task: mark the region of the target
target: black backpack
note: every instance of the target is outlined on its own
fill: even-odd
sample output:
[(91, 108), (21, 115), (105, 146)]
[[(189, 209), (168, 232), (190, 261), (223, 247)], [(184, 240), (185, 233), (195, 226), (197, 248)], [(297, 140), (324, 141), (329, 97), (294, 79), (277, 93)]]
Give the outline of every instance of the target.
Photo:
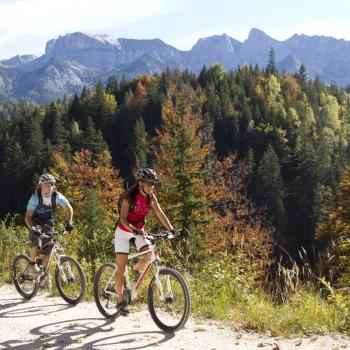
[[(43, 198), (40, 187), (37, 191), (38, 199), (39, 199), (38, 204), (35, 210), (35, 211), (42, 206), (43, 202)], [(52, 194), (51, 200), (51, 204), (54, 211), (55, 211), (56, 207), (57, 207), (56, 203), (57, 193), (55, 190)]]

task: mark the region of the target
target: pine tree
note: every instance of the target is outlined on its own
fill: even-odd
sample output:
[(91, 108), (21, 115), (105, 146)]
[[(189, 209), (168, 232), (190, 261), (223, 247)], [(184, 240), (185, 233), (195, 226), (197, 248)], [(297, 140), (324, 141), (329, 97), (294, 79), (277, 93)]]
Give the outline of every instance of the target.
[(286, 221), (284, 201), (285, 195), (284, 183), (281, 174), (279, 160), (272, 146), (269, 143), (258, 168), (258, 171), (260, 188), (259, 192), (263, 202), (267, 204), (269, 216), (276, 229), (276, 238), (279, 243), (283, 245), (285, 244), (284, 232)]
[(106, 87), (106, 93), (113, 95), (114, 95), (115, 99), (117, 100), (118, 93), (119, 89), (119, 84), (117, 79), (115, 75), (112, 75), (108, 80)]
[(84, 201), (82, 209), (82, 214), (80, 222), (81, 226), (81, 231), (78, 233), (85, 239), (80, 239), (80, 243), (78, 246), (78, 255), (80, 259), (83, 258), (87, 260), (91, 266), (92, 278), (95, 274), (97, 266), (96, 265), (99, 259), (104, 260), (110, 259), (110, 254), (109, 254), (111, 246), (110, 241), (111, 233), (108, 227), (108, 222), (106, 221), (107, 215), (106, 211), (94, 190), (92, 188), (88, 193)]
[(305, 89), (308, 79), (308, 77), (306, 69), (304, 65), (305, 64), (301, 64), (301, 65), (298, 72), (297, 77), (298, 82), (302, 90), (306, 90)]
[(24, 205), (22, 196), (27, 194), (27, 191), (24, 191), (24, 185), (23, 176), (26, 171), (24, 164), (24, 155), (19, 143), (10, 138), (8, 134), (5, 137), (5, 146), (3, 152), (3, 157), (0, 171), (1, 175), (0, 177), (1, 181), (2, 197), (5, 201), (6, 205), (3, 206), (5, 210), (5, 214), (10, 213), (23, 212), (24, 208)]
[(266, 75), (278, 75), (278, 72), (276, 67), (276, 63), (275, 52), (273, 48), (271, 47), (269, 52), (267, 65), (266, 68)]
[(129, 157), (131, 158), (135, 168), (146, 167), (150, 165), (148, 161), (147, 156), (149, 152), (147, 141), (147, 135), (144, 123), (142, 118), (139, 118), (136, 122), (134, 130), (134, 135), (133, 140), (128, 150)]
[(217, 153), (219, 157), (225, 156), (238, 150), (240, 139), (240, 134), (238, 122), (237, 117), (228, 115), (220, 118), (216, 119), (214, 123), (214, 130), (215, 146)]
[(204, 166), (206, 157), (210, 149), (210, 145), (201, 143), (200, 134), (200, 119), (193, 110), (197, 97), (191, 89), (183, 87), (180, 91), (176, 91), (175, 86), (170, 86), (167, 99), (162, 109), (163, 123), (162, 131), (158, 131), (155, 154), (156, 158), (156, 166), (162, 180), (162, 190), (160, 194), (160, 202), (176, 228), (182, 230), (187, 229), (193, 234), (190, 241), (178, 248), (179, 253), (183, 255), (185, 261), (193, 261), (205, 257), (205, 224), (208, 220), (209, 216), (205, 195), (203, 191), (205, 180)]
[(50, 139), (52, 145), (55, 150), (64, 153), (65, 157), (69, 157), (70, 151), (70, 146), (68, 142), (69, 134), (66, 127), (65, 122), (65, 118), (66, 114), (65, 109), (61, 102), (57, 101), (50, 104), (49, 108), (45, 115), (42, 126), (44, 132), (44, 136)]
[(103, 138), (101, 131), (96, 129), (92, 120), (89, 116), (87, 120), (87, 125), (85, 130), (84, 133), (84, 139), (82, 144), (83, 148), (87, 149), (87, 150), (91, 151), (93, 158), (96, 159), (98, 155), (102, 154), (104, 151), (108, 150), (108, 146)]

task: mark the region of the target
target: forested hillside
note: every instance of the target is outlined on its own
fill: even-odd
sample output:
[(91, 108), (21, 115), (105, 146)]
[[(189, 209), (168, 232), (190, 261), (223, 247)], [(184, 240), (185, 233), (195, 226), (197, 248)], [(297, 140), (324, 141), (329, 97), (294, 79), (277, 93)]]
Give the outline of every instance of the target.
[[(97, 244), (93, 250), (87, 242), (76, 246), (80, 258), (93, 261), (99, 257), (97, 251), (107, 253), (109, 248), (101, 249), (103, 228), (112, 230), (118, 193), (133, 182), (133, 171), (139, 166), (150, 166), (159, 172), (162, 182), (157, 192), (162, 206), (177, 229), (189, 228), (192, 238), (177, 243), (178, 258), (188, 267), (205, 260), (209, 254), (235, 262), (233, 274), (243, 269), (253, 285), (263, 285), (273, 293), (291, 288), (277, 279), (282, 277), (279, 262), (292, 271), (294, 261), (312, 269), (319, 264), (323, 267), (307, 276), (318, 285), (347, 274), (345, 265), (327, 264), (327, 250), (331, 244), (333, 234), (322, 219), (337, 216), (338, 200), (346, 198), (346, 172), (339, 190), (339, 184), (350, 158), (348, 141), (350, 132), (350, 93), (333, 85), (325, 85), (319, 80), (309, 80), (304, 67), (295, 75), (277, 73), (272, 55), (266, 70), (245, 66), (227, 73), (220, 65), (204, 67), (198, 76), (187, 71), (166, 71), (159, 75), (138, 77), (130, 81), (111, 77), (106, 86), (97, 81), (94, 90), (83, 89), (80, 95), (70, 99), (57, 100), (48, 105), (30, 105), (23, 103), (3, 103), (0, 107), (0, 211), (3, 218), (9, 214), (24, 214), (26, 204), (40, 173), (50, 170), (58, 179), (58, 186), (72, 202), (76, 210), (76, 220), (83, 224), (81, 234)], [(291, 276), (293, 287), (308, 274), (304, 271)], [(340, 227), (338, 218), (337, 235), (343, 236), (349, 226), (345, 223)], [(235, 275), (237, 287), (246, 285)], [(333, 255), (338, 254), (333, 242)], [(206, 268), (215, 270), (216, 263)]]
[(195, 114), (199, 119), (202, 143), (213, 143), (210, 159), (215, 158), (221, 159), (230, 154), (237, 154), (237, 160), (246, 160), (250, 166), (246, 186), (248, 195), (258, 204), (266, 207), (268, 221), (276, 228), (275, 239), (289, 251), (297, 250), (302, 246), (308, 248), (313, 244), (315, 228), (323, 214), (325, 198), (335, 192), (345, 165), (349, 162), (350, 95), (334, 85), (327, 86), (318, 81), (308, 81), (306, 73), (303, 69), (294, 76), (287, 74), (279, 75), (272, 66), (263, 72), (246, 66), (234, 72), (225, 72), (220, 65), (204, 68), (198, 76), (188, 73), (166, 72), (159, 76), (142, 77), (129, 81), (118, 81), (111, 76), (106, 88), (98, 81), (93, 91), (83, 90), (81, 95), (68, 100), (57, 100), (48, 105), (33, 106), (22, 103), (1, 105), (0, 138), (1, 197), (0, 212), (3, 217), (9, 213), (23, 214), (26, 203), (38, 175), (53, 164), (53, 153), (58, 152), (69, 162), (76, 151), (83, 149), (90, 150), (95, 158), (105, 150), (110, 151), (113, 166), (119, 170), (122, 178), (131, 183), (133, 169), (141, 164), (156, 167), (158, 154), (153, 146), (155, 134), (164, 124), (164, 107), (171, 87), (175, 97), (185, 88), (184, 105), (194, 104), (194, 109), (186, 119)]

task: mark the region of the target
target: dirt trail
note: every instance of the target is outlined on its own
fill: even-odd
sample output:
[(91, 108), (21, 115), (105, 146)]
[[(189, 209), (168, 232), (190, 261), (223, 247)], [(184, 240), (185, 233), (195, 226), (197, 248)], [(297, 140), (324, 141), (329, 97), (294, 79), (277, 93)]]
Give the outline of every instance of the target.
[(350, 349), (350, 338), (338, 335), (318, 336), (312, 336), (307, 338), (289, 339), (271, 337), (243, 331), (236, 332), (229, 327), (212, 322), (200, 322), (190, 319), (185, 328), (173, 334), (167, 334), (158, 329), (152, 320), (146, 308), (140, 311), (133, 311), (129, 317), (120, 317), (113, 322), (108, 321), (101, 316), (93, 302), (84, 302), (74, 307), (69, 306), (59, 297), (48, 297), (42, 294), (37, 295), (33, 300), (27, 301), (20, 297), (13, 286), (0, 286), (0, 349), (21, 349), (26, 350), (37, 349), (137, 349), (198, 350), (242, 350), (265, 349), (283, 350), (296, 349), (319, 350), (329, 349), (333, 350)]

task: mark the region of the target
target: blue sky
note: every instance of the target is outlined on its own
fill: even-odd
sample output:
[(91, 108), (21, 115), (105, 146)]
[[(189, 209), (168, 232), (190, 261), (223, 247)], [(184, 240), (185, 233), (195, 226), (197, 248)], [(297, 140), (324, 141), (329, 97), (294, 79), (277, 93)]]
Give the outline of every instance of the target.
[(44, 53), (46, 42), (61, 35), (77, 31), (110, 35), (116, 37), (143, 39), (159, 38), (179, 49), (188, 50), (201, 38), (225, 33), (240, 41), (246, 40), (251, 28), (257, 28), (279, 40), (284, 40), (296, 33), (311, 35), (323, 35), (350, 40), (350, 0), (344, 0), (302, 0), (287, 1), (281, 0), (216, 0), (210, 1), (202, 0), (56, 0), (0, 0), (0, 58), (8, 58), (17, 54), (31, 54), (40, 55)]

